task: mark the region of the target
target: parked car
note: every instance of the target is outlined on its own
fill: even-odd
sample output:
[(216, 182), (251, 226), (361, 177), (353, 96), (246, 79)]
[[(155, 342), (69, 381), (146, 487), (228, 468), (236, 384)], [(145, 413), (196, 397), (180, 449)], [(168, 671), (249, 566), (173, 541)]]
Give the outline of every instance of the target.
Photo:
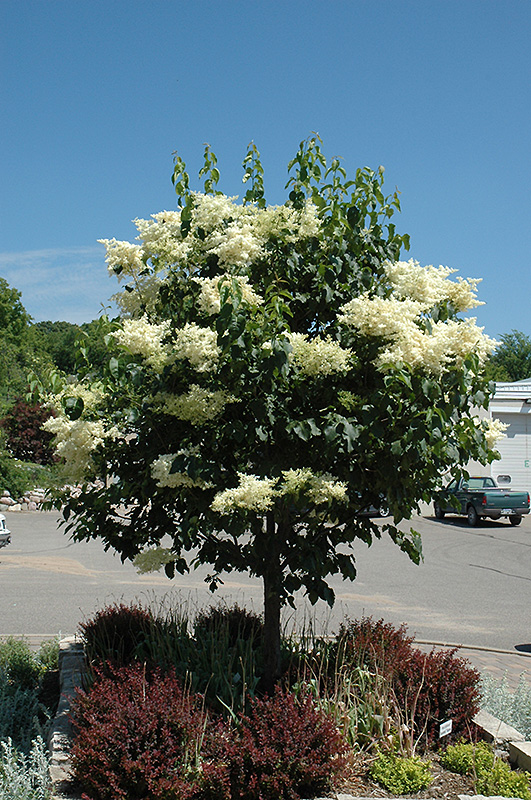
[(7, 529), (6, 524), (6, 520), (5, 516), (0, 514), (0, 547), (6, 546), (10, 543), (11, 539), (11, 532)]
[(390, 510), (385, 497), (382, 494), (377, 505), (370, 505), (364, 508), (357, 512), (358, 516), (375, 517), (386, 517), (390, 515)]
[(530, 513), (530, 496), (528, 492), (511, 490), (499, 487), (492, 477), (470, 476), (469, 478), (453, 479), (434, 501), (434, 512), (437, 519), (443, 519), (447, 513), (467, 516), (468, 522), (471, 526), (476, 526), (482, 517), (486, 517), (495, 520), (508, 517), (511, 525), (519, 525), (523, 516)]

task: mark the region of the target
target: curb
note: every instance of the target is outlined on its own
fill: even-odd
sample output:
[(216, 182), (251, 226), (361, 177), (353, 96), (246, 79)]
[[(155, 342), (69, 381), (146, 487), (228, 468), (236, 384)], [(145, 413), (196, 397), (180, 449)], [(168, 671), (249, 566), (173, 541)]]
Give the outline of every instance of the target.
[(49, 733), (47, 742), (50, 753), (50, 776), (52, 784), (51, 800), (59, 800), (65, 796), (64, 791), (68, 794), (69, 782), (71, 777), (70, 764), (70, 743), (72, 731), (72, 725), (69, 715), (71, 701), (75, 694), (76, 688), (81, 688), (85, 669), (85, 657), (82, 643), (75, 635), (64, 638), (59, 644), (59, 663), (60, 697), (57, 710)]

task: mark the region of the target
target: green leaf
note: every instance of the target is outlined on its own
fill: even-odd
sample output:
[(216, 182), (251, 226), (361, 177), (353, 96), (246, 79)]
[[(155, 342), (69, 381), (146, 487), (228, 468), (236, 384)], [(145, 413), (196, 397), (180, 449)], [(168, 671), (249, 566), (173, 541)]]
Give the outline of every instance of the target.
[(120, 371), (119, 367), (119, 363), (118, 358), (112, 357), (109, 361), (109, 370), (112, 376), (118, 380)]
[(71, 396), (63, 397), (63, 407), (66, 415), (72, 422), (80, 418), (84, 409), (84, 403), (82, 397)]

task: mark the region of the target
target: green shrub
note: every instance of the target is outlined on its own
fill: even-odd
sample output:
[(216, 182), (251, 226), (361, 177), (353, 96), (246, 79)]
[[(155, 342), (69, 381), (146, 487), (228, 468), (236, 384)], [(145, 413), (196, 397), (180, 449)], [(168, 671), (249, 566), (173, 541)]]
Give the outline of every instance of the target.
[(36, 655), (36, 661), (41, 667), (43, 671), (53, 671), (59, 669), (59, 638), (55, 637), (54, 639), (42, 642)]
[(502, 797), (521, 798), (525, 800), (531, 800), (531, 793), (529, 781), (530, 773), (513, 771), (509, 764), (496, 758), (490, 746), (482, 741), (475, 745), (468, 743), (462, 742), (455, 745), (450, 745), (442, 755), (441, 762), (446, 768), (458, 773), (472, 775), (475, 779), (474, 792), (488, 796), (497, 795)]
[(0, 642), (0, 669), (5, 675), (9, 682), (23, 689), (34, 689), (38, 687), (40, 678), (44, 670), (44, 666), (35, 658), (27, 642), (13, 637), (8, 637)]
[(45, 692), (41, 703), (40, 698), (43, 688), (43, 681), (52, 670), (57, 668), (59, 647), (58, 640), (43, 643), (35, 656), (26, 641), (8, 637), (0, 642), (0, 740), (11, 739), (13, 746), (27, 754), (30, 752), (32, 740), (39, 735), (45, 735), (54, 710), (53, 703), (55, 692)]
[(406, 757), (401, 757), (395, 754), (386, 754), (380, 753), (370, 769), (370, 776), (389, 791), (399, 795), (416, 793), (428, 787), (433, 781), (429, 763), (422, 760), (418, 756)]
[(29, 754), (26, 755), (17, 751), (10, 740), (0, 742), (0, 800), (48, 800), (51, 795), (51, 788), (49, 774), (49, 762), (45, 747), (41, 738), (37, 738), (32, 744)]
[(494, 763), (494, 755), (491, 747), (486, 742), (480, 742), (474, 745), (466, 742), (460, 742), (456, 744), (448, 746), (441, 756), (441, 762), (445, 768), (460, 774), (477, 775), (491, 769)]
[(476, 793), (488, 796), (494, 795), (503, 797), (514, 798), (522, 798), (522, 800), (531, 800), (530, 780), (531, 776), (528, 772), (519, 772), (513, 771), (508, 763), (497, 759), (490, 770), (485, 770), (480, 772), (475, 783), (475, 789)]
[(10, 495), (14, 498), (18, 498), (31, 488), (28, 472), (24, 463), (13, 457), (3, 448), (3, 437), (0, 435), (0, 489), (9, 491)]

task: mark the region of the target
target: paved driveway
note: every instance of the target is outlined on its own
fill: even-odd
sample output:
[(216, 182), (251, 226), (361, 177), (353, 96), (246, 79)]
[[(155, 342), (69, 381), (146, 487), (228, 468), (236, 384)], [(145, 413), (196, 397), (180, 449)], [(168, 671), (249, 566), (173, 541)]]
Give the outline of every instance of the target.
[[(308, 609), (300, 597), (297, 602), (299, 622), (306, 613), (320, 627), (335, 631), (345, 615), (355, 618), (366, 614), (398, 624), (405, 622), (419, 640), (460, 644), (512, 653), (511, 668), (531, 669), (531, 660), (525, 653), (531, 650), (531, 519), (527, 518), (515, 529), (506, 523), (488, 522), (473, 530), (462, 518), (449, 517), (439, 522), (428, 514), (413, 521), (414, 527), (422, 534), (425, 560), (418, 568), (385, 536), (368, 548), (360, 542), (356, 546), (358, 576), (354, 584), (332, 579), (337, 599), (332, 612), (324, 604)], [(162, 573), (139, 577), (131, 563), (124, 564), (111, 552), (105, 553), (99, 541), (72, 543), (58, 527), (55, 513), (11, 513), (7, 517), (13, 543), (0, 551), (0, 634), (50, 635), (75, 633), (80, 621), (108, 602), (136, 600), (158, 603), (186, 603), (193, 608), (202, 607), (219, 597), (262, 610), (262, 588), (259, 581), (236, 573), (227, 577), (224, 588), (213, 598), (205, 584), (206, 568), (168, 582)], [(485, 659), (484, 650), (477, 650), (478, 660)], [(487, 656), (503, 660), (507, 656)]]

